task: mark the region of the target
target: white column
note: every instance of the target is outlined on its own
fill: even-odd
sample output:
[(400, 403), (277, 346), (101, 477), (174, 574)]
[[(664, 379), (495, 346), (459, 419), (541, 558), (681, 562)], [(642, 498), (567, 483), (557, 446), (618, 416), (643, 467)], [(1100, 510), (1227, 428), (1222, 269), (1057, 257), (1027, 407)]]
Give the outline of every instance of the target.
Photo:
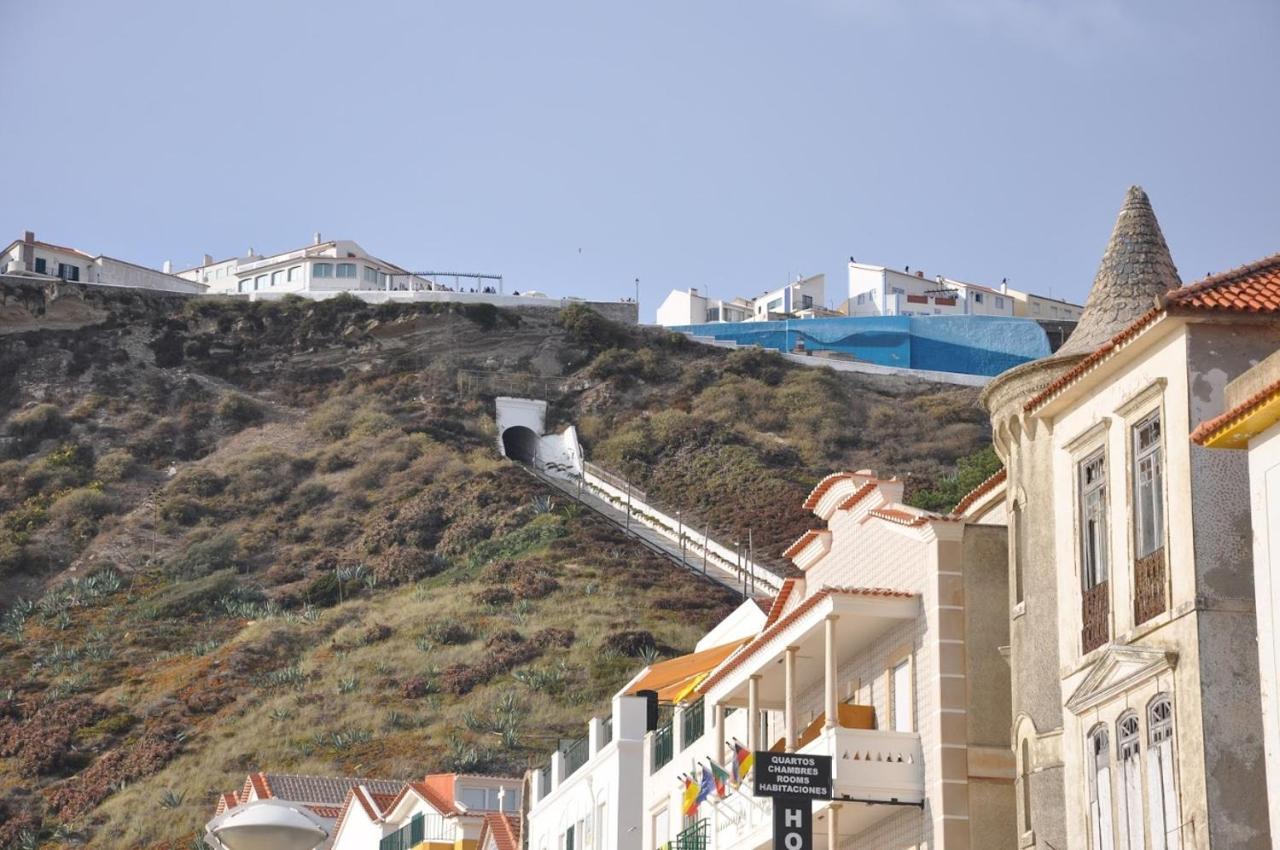
[(839, 826), (838, 822), (839, 812), (842, 804), (833, 802), (829, 804), (827, 812), (827, 850), (837, 850), (839, 843)]
[(589, 720), (588, 729), (588, 751), (589, 757), (594, 757), (599, 751), (601, 747), (601, 740), (603, 736), (602, 723), (599, 718), (594, 717)]
[(759, 704), (759, 675), (753, 675), (749, 677), (748, 688), (748, 749), (754, 752), (760, 749), (759, 734), (760, 721)]
[(713, 706), (714, 740), (714, 751), (717, 764), (725, 765), (725, 708), (723, 704), (718, 703)]
[(785, 737), (785, 752), (792, 752), (796, 750), (797, 737), (796, 726), (796, 698), (795, 665), (798, 646), (787, 646), (784, 653), (784, 715)]
[(825, 714), (824, 729), (831, 729), (838, 726), (838, 662), (836, 650), (836, 627), (837, 615), (832, 614), (827, 616), (824, 623), (825, 641)]
[(560, 786), (564, 779), (565, 775), (565, 760), (562, 752), (558, 750), (553, 753), (551, 760), (550, 783), (550, 790), (554, 790)]

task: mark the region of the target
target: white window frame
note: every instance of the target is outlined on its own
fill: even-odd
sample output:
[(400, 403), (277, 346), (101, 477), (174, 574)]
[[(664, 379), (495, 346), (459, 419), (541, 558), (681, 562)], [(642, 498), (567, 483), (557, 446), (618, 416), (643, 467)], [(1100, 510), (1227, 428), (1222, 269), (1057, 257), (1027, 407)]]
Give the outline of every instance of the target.
[(349, 262), (341, 262), (335, 264), (335, 277), (342, 279), (357, 279), (357, 264)]
[(1090, 844), (1091, 850), (1115, 850), (1112, 816), (1110, 748), (1109, 743), (1110, 739), (1106, 726), (1097, 726), (1086, 737), (1087, 778), (1088, 792), (1087, 796)]
[(301, 274), (302, 266), (292, 266), (287, 270), (286, 281), (290, 283), (298, 282), (301, 278)]
[(1129, 710), (1116, 722), (1117, 762), (1120, 787), (1117, 799), (1119, 811), (1119, 846), (1125, 850), (1145, 850), (1141, 743), (1142, 738), (1140, 721), (1136, 713)]
[(1176, 771), (1174, 709), (1171, 697), (1161, 692), (1148, 703), (1146, 712), (1148, 741), (1147, 760), (1148, 825), (1151, 836), (1150, 842), (1151, 850), (1181, 850), (1180, 835), (1181, 824), (1179, 796), (1176, 783)]
[[(886, 714), (888, 718), (888, 729), (892, 731), (911, 732), (915, 731), (915, 691), (914, 654), (910, 647), (903, 647), (888, 657), (886, 667)], [(909, 715), (905, 718), (900, 717), (900, 708), (905, 708)], [(904, 685), (905, 693), (900, 692)], [(898, 704), (901, 697), (902, 705)]]
[[(1164, 487), (1166, 468), (1162, 411), (1157, 408), (1147, 412), (1130, 426), (1131, 476), (1131, 490), (1134, 558), (1139, 559), (1152, 554), (1165, 546), (1165, 531), (1166, 509)], [(1154, 423), (1157, 433), (1154, 442), (1144, 448), (1139, 445), (1143, 430)], [(1147, 488), (1148, 497), (1144, 497), (1142, 464), (1150, 462), (1154, 471), (1153, 480)], [(1151, 523), (1151, 538), (1147, 540), (1144, 531), (1148, 511), (1154, 513)], [(1144, 505), (1144, 498), (1149, 498), (1151, 505)]]
[(257, 275), (254, 279), (254, 291), (265, 289), (268, 278), (264, 273), (263, 275)]
[(334, 273), (333, 264), (325, 262), (318, 262), (313, 264), (312, 269), (312, 278), (334, 278)]
[[(1107, 451), (1105, 446), (1101, 446), (1083, 457), (1075, 463), (1077, 496), (1076, 500), (1079, 519), (1079, 565), (1082, 590), (1087, 590), (1109, 580), (1108, 535)], [(1091, 534), (1090, 521), (1091, 512), (1095, 513), (1098, 521), (1095, 534)], [(1099, 474), (1093, 481), (1088, 480), (1089, 469), (1095, 465)], [(1092, 510), (1090, 500), (1096, 495), (1096, 511)]]
[(275, 288), (279, 286), (283, 283), (284, 275), (284, 270), (276, 270), (271, 273), (270, 287)]

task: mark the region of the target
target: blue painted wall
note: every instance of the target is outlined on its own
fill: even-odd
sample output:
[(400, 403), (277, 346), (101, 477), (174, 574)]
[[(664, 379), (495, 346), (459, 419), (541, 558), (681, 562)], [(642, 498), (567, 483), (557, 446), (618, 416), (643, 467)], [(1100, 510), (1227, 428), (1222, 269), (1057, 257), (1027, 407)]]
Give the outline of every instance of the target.
[(677, 326), (670, 330), (792, 352), (800, 340), (808, 351), (829, 350), (848, 354), (857, 359), (882, 365), (993, 376), (1019, 364), (1051, 354), (1048, 339), (1042, 328), (1031, 319), (958, 315), (915, 317), (906, 316), (822, 318), (780, 321), (725, 323)]

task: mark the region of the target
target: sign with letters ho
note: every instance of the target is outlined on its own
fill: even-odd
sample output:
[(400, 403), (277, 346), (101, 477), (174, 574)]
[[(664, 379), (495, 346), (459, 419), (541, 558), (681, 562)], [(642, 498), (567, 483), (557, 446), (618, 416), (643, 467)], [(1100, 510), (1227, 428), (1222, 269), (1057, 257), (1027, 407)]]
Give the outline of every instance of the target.
[(774, 812), (773, 817), (774, 824), (773, 843), (774, 850), (813, 850), (813, 799), (806, 797), (790, 797), (780, 796), (773, 799)]
[(832, 757), (781, 752), (757, 751), (754, 757), (754, 796), (787, 797), (828, 800), (832, 798)]

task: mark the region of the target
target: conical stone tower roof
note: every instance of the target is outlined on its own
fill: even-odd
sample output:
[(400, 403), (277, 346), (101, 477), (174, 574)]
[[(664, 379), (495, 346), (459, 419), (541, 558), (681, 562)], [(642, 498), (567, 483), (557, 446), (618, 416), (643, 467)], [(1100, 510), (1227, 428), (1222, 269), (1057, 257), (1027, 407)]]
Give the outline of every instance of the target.
[(1055, 353), (1054, 358), (1091, 353), (1155, 305), (1158, 297), (1182, 285), (1147, 195), (1141, 187), (1131, 186), (1128, 190), (1079, 322), (1065, 344)]

